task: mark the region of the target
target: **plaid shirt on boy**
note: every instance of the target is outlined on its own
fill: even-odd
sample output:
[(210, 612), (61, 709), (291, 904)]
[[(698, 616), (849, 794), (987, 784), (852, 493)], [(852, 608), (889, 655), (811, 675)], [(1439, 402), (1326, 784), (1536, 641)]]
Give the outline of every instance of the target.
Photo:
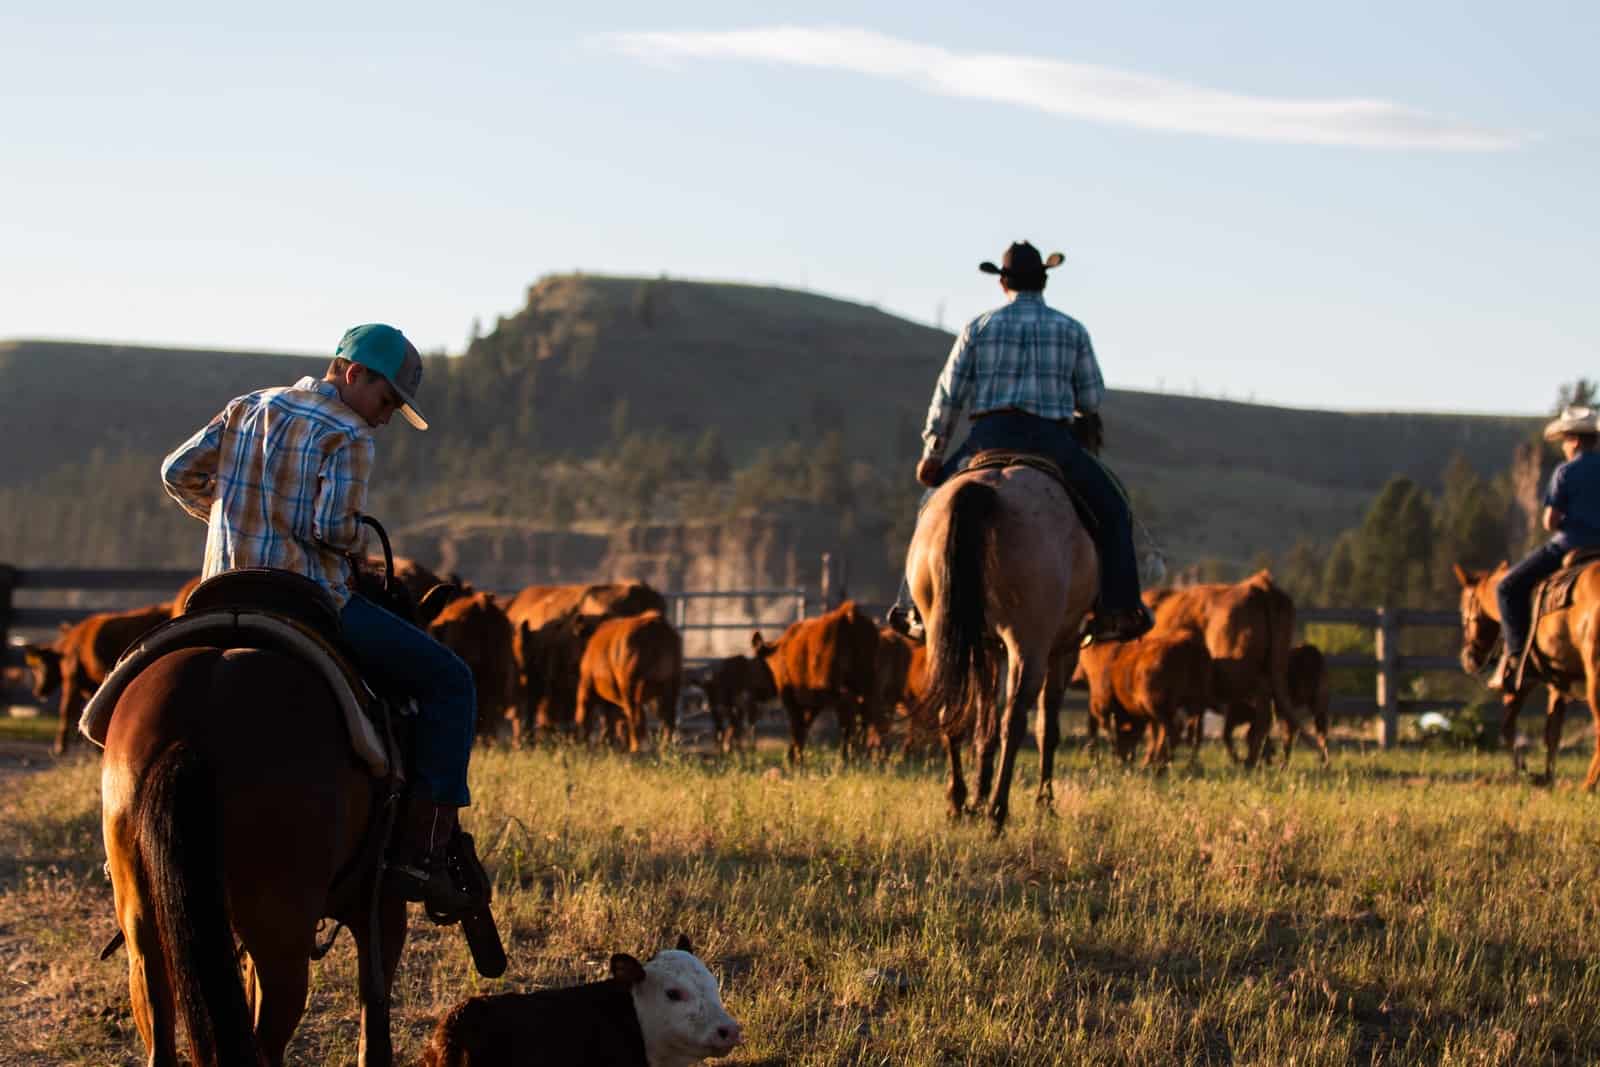
[(233, 399), (221, 413), (162, 461), (162, 479), (168, 493), (190, 514), (208, 523), (203, 577), (245, 567), (275, 567), (303, 574), (323, 586), (342, 609), (350, 594), (351, 568), (345, 555), (362, 547), (362, 529), (358, 521), (374, 456), (374, 440), (365, 421), (341, 401), (335, 385), (306, 376), (291, 387), (266, 389)]
[(977, 414), (1014, 408), (1051, 420), (1069, 419), (1076, 412), (1098, 411), (1105, 388), (1087, 331), (1073, 318), (1046, 305), (1040, 292), (1018, 292), (1008, 304), (972, 320), (957, 338), (935, 388), (923, 431), (925, 457), (942, 457), (959, 414), (966, 410)]

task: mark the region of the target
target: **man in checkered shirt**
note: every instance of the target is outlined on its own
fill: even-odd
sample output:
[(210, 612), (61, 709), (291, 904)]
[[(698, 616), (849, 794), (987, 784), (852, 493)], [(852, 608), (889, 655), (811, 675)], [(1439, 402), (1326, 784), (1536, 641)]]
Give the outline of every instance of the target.
[(413, 405), (422, 370), (419, 353), (397, 328), (369, 323), (346, 331), (322, 380), (305, 377), (292, 386), (262, 390), (238, 397), (162, 462), (162, 479), (167, 492), (190, 514), (208, 524), (203, 577), (235, 569), (266, 567), (296, 572), (318, 583), (340, 612), (340, 638), (362, 671), (402, 684), (419, 702), (414, 782), (400, 823), (400, 839), (386, 869), (401, 893), (409, 900), (425, 900), (436, 913), (456, 914), (474, 903), (452, 884), (444, 864), (445, 849), (456, 827), (456, 809), (468, 804), (467, 770), (474, 730), (476, 700), (472, 674), (460, 658), (429, 635), (355, 591), (352, 557), (362, 549), (361, 515), (374, 453), (373, 430), (386, 424), (397, 410), (420, 431), (428, 426)]
[[(997, 276), (1008, 303), (971, 321), (957, 338), (935, 388), (923, 432), (924, 450), (916, 476), (930, 491), (965, 466), (977, 452), (997, 447), (1042, 455), (1054, 461), (1083, 498), (1096, 521), (1090, 527), (1100, 561), (1100, 596), (1089, 630), (1089, 640), (1132, 640), (1151, 629), (1151, 617), (1141, 602), (1129, 504), (1106, 470), (1080, 445), (1072, 429), (1075, 419), (1083, 432), (1097, 437), (1104, 384), (1087, 331), (1073, 318), (1044, 304), (1045, 273), (1063, 260), (1058, 252), (1045, 261), (1029, 242), (1012, 243), (998, 267), (987, 261), (979, 268)], [(887, 623), (916, 636), (922, 627), (904, 581)], [(972, 430), (962, 446), (947, 456), (951, 435), (962, 412), (971, 412)]]

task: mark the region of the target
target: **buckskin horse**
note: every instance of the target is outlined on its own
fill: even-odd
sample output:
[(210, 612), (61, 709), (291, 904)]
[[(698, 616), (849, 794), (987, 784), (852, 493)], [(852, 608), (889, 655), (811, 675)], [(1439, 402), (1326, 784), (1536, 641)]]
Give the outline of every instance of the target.
[(122, 688), (105, 734), (102, 770), (103, 830), (120, 934), (127, 946), (133, 1014), (153, 1066), (177, 1065), (174, 1020), (183, 1018), (196, 1065), (280, 1063), (305, 1007), (320, 920), (327, 916), (350, 928), (356, 943), (362, 1004), (359, 1061), (365, 1067), (391, 1064), (388, 993), (406, 939), (406, 902), (383, 888), (379, 853), (397, 798), (395, 778), (379, 779), (355, 758), (341, 707), (326, 679), (308, 660), (285, 652), (248, 648), (191, 647), (159, 655)]
[(1041, 805), (1050, 802), (1054, 752), (1059, 740), (1058, 710), (1063, 689), (1075, 666), (1079, 631), (1098, 591), (1098, 556), (1066, 493), (1055, 478), (1022, 458), (978, 455), (967, 469), (951, 477), (934, 493), (920, 515), (907, 557), (906, 578), (926, 627), (930, 676), (924, 708), (938, 709), (949, 763), (947, 795), (952, 816), (963, 812), (967, 794), (958, 756), (962, 737), (974, 724), (1002, 647), (1008, 664), (1001, 704), (986, 713), (977, 731), (980, 805), (984, 800), (985, 770), (999, 745), (999, 767), (987, 811), (996, 834), (1005, 827), (1014, 763), (1025, 733), (1027, 709), (1037, 706), (1040, 779), (1036, 799)]
[[(1526, 671), (1524, 681), (1513, 691), (1502, 691), (1501, 739), (1511, 750), (1514, 770), (1522, 771), (1522, 758), (1515, 746), (1516, 722), (1524, 701), (1541, 680), (1549, 687), (1545, 728), (1546, 770), (1542, 782), (1552, 782), (1565, 716), (1565, 700), (1582, 682), (1595, 724), (1595, 749), (1583, 786), (1592, 792), (1600, 782), (1600, 624), (1600, 566), (1586, 565), (1571, 589), (1571, 606), (1545, 613), (1536, 622), (1530, 636), (1529, 666), (1537, 666), (1539, 678)], [(1479, 675), (1491, 661), (1501, 638), (1502, 625), (1497, 594), (1508, 565), (1503, 562), (1489, 572), (1470, 571), (1457, 564), (1452, 568), (1461, 587), (1460, 608), (1463, 636), (1461, 663), (1467, 674)]]

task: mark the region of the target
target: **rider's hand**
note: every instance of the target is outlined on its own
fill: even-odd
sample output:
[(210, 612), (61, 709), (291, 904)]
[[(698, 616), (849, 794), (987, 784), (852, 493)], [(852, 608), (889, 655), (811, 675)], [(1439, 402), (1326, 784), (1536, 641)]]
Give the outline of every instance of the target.
[(920, 460), (917, 468), (916, 475), (918, 482), (930, 488), (934, 488), (939, 484), (938, 477), (943, 464), (940, 458), (932, 456), (926, 456)]

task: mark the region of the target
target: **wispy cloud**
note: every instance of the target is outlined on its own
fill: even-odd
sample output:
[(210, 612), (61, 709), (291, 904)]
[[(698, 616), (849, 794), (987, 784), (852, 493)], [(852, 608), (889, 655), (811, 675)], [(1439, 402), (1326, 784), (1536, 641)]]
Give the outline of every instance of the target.
[(1516, 148), (1530, 140), (1527, 134), (1486, 128), (1381, 99), (1269, 97), (1223, 91), (1147, 74), (1031, 56), (953, 51), (853, 27), (777, 27), (715, 32), (642, 32), (605, 35), (602, 42), (636, 58), (659, 61), (699, 58), (748, 60), (787, 65), (846, 70), (903, 82), (940, 95), (997, 101), (1074, 118), (1160, 130), (1271, 142), (1438, 150), (1501, 151)]

